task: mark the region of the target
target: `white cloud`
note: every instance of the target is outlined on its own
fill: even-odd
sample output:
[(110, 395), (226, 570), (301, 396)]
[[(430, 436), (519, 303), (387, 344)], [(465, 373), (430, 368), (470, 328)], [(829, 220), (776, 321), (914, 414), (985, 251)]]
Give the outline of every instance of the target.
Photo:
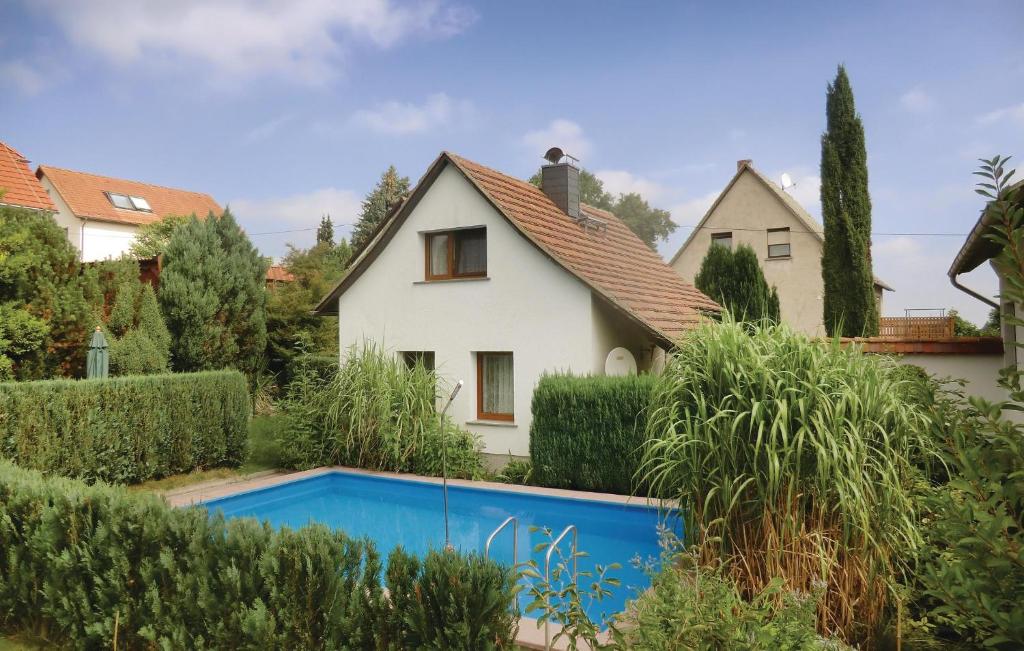
[(925, 113), (931, 111), (935, 106), (935, 101), (929, 94), (919, 87), (915, 87), (902, 94), (899, 101), (902, 108), (912, 113)]
[(472, 103), (466, 100), (454, 100), (444, 93), (437, 93), (429, 96), (423, 104), (402, 103), (397, 101), (391, 101), (380, 104), (373, 108), (356, 111), (350, 120), (350, 126), (367, 128), (375, 132), (390, 135), (403, 135), (419, 133), (471, 122), (475, 119), (476, 112)]
[(537, 156), (541, 156), (551, 147), (560, 147), (563, 151), (584, 161), (591, 151), (592, 146), (590, 141), (586, 138), (580, 125), (567, 119), (554, 119), (546, 128), (528, 132), (522, 138), (522, 143), (531, 149)]
[(1005, 121), (1012, 121), (1024, 127), (1024, 103), (1002, 108), (989, 112), (978, 117), (975, 121), (980, 125), (985, 126)]
[(294, 119), (293, 115), (287, 114), (276, 117), (253, 128), (246, 133), (243, 140), (248, 143), (254, 143), (261, 142), (270, 138), (278, 132), (282, 127), (290, 122)]
[[(266, 255), (281, 256), (286, 250), (285, 243), (292, 243), (298, 246), (311, 246), (315, 241), (315, 230), (322, 215), (329, 214), (335, 225), (336, 238), (347, 236), (360, 211), (360, 196), (350, 190), (328, 187), (305, 193), (282, 197), (273, 197), (258, 199), (237, 198), (229, 203), (231, 210), (248, 233), (253, 234), (254, 244)], [(290, 230), (295, 232), (260, 235), (255, 234)], [(311, 229), (301, 231), (295, 229)]]
[(415, 0), (400, 4), (387, 0), (266, 0), (260, 3), (241, 0), (97, 0), (42, 0), (32, 6), (48, 13), (76, 44), (120, 65), (147, 63), (172, 66), (183, 60), (198, 64), (226, 81), (271, 74), (304, 84), (321, 84), (337, 76), (351, 47), (364, 44), (384, 50), (412, 37), (445, 38), (461, 32), (477, 18), (474, 11), (439, 0)]
[(48, 78), (43, 73), (22, 60), (8, 61), (0, 64), (0, 78), (5, 86), (12, 86), (25, 95), (35, 95), (45, 89), (49, 84)]
[(594, 173), (602, 182), (605, 190), (614, 196), (621, 194), (637, 193), (650, 202), (655, 202), (666, 195), (667, 188), (656, 182), (649, 179), (637, 176), (625, 170), (600, 170)]
[[(686, 226), (694, 226), (702, 219), (708, 210), (720, 194), (720, 190), (696, 197), (675, 205), (670, 208), (670, 212), (673, 221), (681, 227)], [(687, 238), (691, 229), (685, 229)]]

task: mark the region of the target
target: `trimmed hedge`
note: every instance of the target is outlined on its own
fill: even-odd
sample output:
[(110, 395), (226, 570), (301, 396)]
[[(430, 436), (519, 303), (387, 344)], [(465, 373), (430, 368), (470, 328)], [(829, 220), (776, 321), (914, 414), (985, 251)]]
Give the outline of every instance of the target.
[(645, 375), (619, 377), (591, 376), (548, 375), (541, 378), (533, 394), (530, 451), (533, 470), (532, 483), (544, 486), (626, 494), (645, 491), (636, 485), (634, 478), (641, 462), (647, 408), (656, 380), (655, 376)]
[(398, 649), (415, 640), (417, 648), (478, 649), (511, 647), (515, 634), (513, 569), (478, 557), (439, 551), (429, 554), (422, 564), (399, 549), (393, 551), (386, 577), (395, 599), (384, 595), (380, 558), (371, 541), (354, 539), (320, 525), (277, 530), (251, 519), (228, 520), (199, 508), (172, 509), (154, 495), (129, 492), (124, 488), (41, 475), (0, 461), (0, 627), (38, 632), (53, 641), (72, 648), (165, 649)]
[(251, 407), (244, 375), (236, 371), (216, 371), (199, 373), (154, 375), (92, 380), (64, 380), (0, 383), (0, 458), (7, 458), (21, 466), (81, 479), (131, 483), (207, 467), (240, 465), (246, 456)]

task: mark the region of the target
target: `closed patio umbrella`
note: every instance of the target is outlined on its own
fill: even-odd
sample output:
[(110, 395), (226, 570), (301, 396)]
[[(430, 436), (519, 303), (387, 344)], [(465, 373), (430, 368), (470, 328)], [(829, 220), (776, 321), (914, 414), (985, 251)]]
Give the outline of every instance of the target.
[(97, 326), (91, 337), (89, 348), (87, 355), (87, 378), (104, 378), (108, 377), (109, 364), (109, 355), (107, 342), (99, 326)]

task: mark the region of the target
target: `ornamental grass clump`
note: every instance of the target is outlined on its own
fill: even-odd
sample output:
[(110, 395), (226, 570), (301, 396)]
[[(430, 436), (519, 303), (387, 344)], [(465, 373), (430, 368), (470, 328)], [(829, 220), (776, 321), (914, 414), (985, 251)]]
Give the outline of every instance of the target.
[(927, 417), (910, 396), (914, 381), (894, 371), (896, 363), (834, 342), (815, 342), (783, 325), (727, 322), (702, 326), (682, 340), (651, 400), (641, 472), (657, 494), (678, 497), (689, 518), (687, 530), (709, 563), (722, 562), (747, 597), (762, 593), (774, 577), (781, 577), (787, 589), (810, 593), (820, 581), (825, 587), (818, 613), (819, 632), (838, 635), (849, 641), (869, 640), (888, 615), (907, 552), (916, 548), (920, 540), (910, 488), (915, 463), (928, 456)]
[(409, 368), (401, 359), (371, 343), (350, 349), (337, 372), (326, 378), (317, 373), (301, 373), (292, 383), (282, 406), (287, 425), (280, 433), (280, 442), (288, 454), (287, 465), (300, 468), (335, 464), (369, 469), (439, 475), (442, 469), (442, 444), (447, 446), (448, 476), (472, 478), (484, 474), (479, 442), (473, 434), (459, 428), (448, 417), (441, 426), (437, 412), (437, 395), (445, 393), (441, 380), (434, 372), (420, 365)]

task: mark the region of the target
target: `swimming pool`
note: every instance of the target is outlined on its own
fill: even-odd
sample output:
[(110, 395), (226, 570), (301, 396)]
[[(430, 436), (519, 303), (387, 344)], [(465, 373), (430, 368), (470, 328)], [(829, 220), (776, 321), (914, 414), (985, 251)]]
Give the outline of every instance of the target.
[[(590, 607), (588, 614), (597, 622), (603, 613), (621, 612), (627, 599), (649, 585), (648, 576), (631, 562), (635, 558), (646, 560), (658, 558), (659, 523), (666, 523), (666, 514), (655, 507), (449, 484), (449, 515), (451, 543), (460, 551), (483, 551), (488, 536), (510, 515), (519, 520), (518, 561), (533, 557), (543, 572), (543, 552), (533, 552), (533, 546), (548, 539), (539, 531), (530, 534), (529, 526), (548, 527), (556, 537), (569, 523), (578, 527), (578, 548), (589, 556), (579, 559), (579, 571), (592, 571), (595, 564), (608, 565), (616, 561), (621, 567), (610, 575), (619, 578), (622, 585), (613, 589), (613, 595)], [(444, 546), (442, 485), (430, 482), (331, 470), (319, 475), (203, 502), (208, 509), (221, 511), (227, 517), (253, 517), (270, 522), (272, 526), (298, 527), (317, 521), (354, 537), (370, 537), (384, 557), (398, 544), (415, 555)], [(492, 542), (491, 558), (512, 564), (512, 533), (509, 527)], [(531, 600), (525, 589), (520, 595), (521, 609)], [(668, 515), (670, 527), (679, 527), (677, 517)], [(570, 535), (563, 544), (568, 555)]]

